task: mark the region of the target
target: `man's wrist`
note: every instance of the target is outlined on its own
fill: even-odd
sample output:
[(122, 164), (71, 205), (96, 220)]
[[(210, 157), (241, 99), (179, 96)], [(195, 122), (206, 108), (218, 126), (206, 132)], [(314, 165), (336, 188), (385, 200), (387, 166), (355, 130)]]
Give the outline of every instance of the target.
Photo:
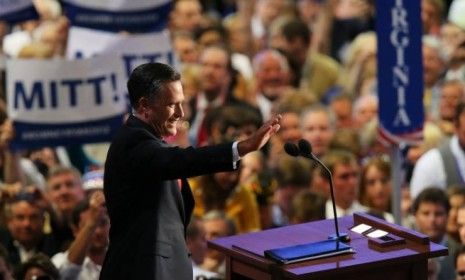
[(247, 140), (243, 140), (243, 141), (238, 142), (237, 147), (238, 153), (240, 157), (242, 157), (246, 155), (246, 154), (250, 152), (248, 147)]

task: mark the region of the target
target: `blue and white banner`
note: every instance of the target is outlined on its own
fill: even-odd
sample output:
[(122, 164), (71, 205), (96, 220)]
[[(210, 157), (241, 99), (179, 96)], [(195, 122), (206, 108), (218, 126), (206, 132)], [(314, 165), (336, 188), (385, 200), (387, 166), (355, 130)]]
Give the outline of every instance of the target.
[(99, 142), (111, 140), (115, 131), (121, 126), (126, 107), (122, 89), (124, 85), (119, 82), (124, 74), (120, 70), (119, 60), (111, 56), (99, 56), (94, 58), (71, 61), (63, 60), (7, 60), (7, 102), (8, 114), (14, 122), (16, 135), (12, 145), (14, 149)]
[(38, 14), (33, 4), (33, 0), (0, 0), (0, 21), (5, 21), (11, 24), (32, 19), (38, 19)]
[(168, 32), (161, 32), (141, 34), (117, 34), (109, 32), (100, 31), (84, 28), (72, 27), (69, 32), (68, 43), (66, 55), (68, 59), (87, 58), (97, 55), (110, 53), (115, 54), (120, 58), (121, 64), (126, 75), (125, 79), (127, 79), (134, 68), (143, 63), (158, 62), (169, 64), (175, 67), (179, 63), (175, 60), (170, 41)]
[(73, 26), (77, 26), (114, 32), (124, 31), (136, 33), (160, 31), (166, 28), (171, 7), (171, 0), (121, 0), (117, 1), (111, 0), (64, 0), (63, 3), (66, 14)]
[(423, 100), (423, 81), (421, 37), (422, 31), (420, 13), (421, 0), (384, 0), (376, 2), (376, 26), (378, 42), (378, 80), (380, 135), (391, 144), (408, 143), (416, 143), (422, 139), (422, 132), (424, 119)]

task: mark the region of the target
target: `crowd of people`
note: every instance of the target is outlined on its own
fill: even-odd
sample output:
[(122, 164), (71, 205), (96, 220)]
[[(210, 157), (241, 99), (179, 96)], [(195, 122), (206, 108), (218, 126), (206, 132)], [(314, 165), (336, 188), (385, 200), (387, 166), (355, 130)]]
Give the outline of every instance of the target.
[[(225, 267), (224, 255), (206, 247), (206, 240), (333, 217), (328, 178), (324, 170), (304, 159), (287, 156), (283, 148), (284, 143), (304, 139), (311, 142), (313, 153), (327, 165), (333, 175), (337, 213), (340, 217), (363, 211), (392, 222), (392, 166), (389, 148), (377, 137), (379, 101), (377, 95), (377, 48), (375, 28), (375, 0), (247, 0), (225, 1), (174, 0), (168, 23), (173, 51), (178, 59), (185, 99), (183, 121), (178, 124), (177, 135), (166, 139), (168, 143), (182, 147), (220, 144), (249, 137), (273, 115), (281, 114), (281, 128), (264, 149), (245, 155), (237, 170), (206, 175), (188, 179), (196, 202), (186, 238), (194, 268), (194, 278), (209, 279), (224, 279)], [(108, 143), (61, 147), (47, 147), (26, 151), (11, 151), (8, 144), (14, 139), (14, 126), (6, 113), (5, 74), (0, 78), (0, 205), (0, 273), (4, 279), (34, 279), (40, 275), (55, 279), (98, 279), (107, 248), (110, 225), (103, 194), (103, 170)], [(430, 279), (465, 279), (465, 120), (465, 0), (421, 0), (424, 93), (423, 104), (425, 117), (423, 142), (417, 144), (401, 145), (402, 225), (426, 234), (432, 241), (449, 247), (449, 255), (429, 260)], [(41, 18), (14, 25), (0, 22), (1, 54), (11, 58), (26, 59), (30, 58), (53, 59), (64, 57), (70, 24), (58, 0), (34, 0)]]

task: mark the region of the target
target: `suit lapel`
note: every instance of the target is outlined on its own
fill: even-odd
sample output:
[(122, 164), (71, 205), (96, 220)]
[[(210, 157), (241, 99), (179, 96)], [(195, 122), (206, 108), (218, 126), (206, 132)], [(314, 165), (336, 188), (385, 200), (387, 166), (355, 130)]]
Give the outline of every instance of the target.
[(184, 220), (186, 229), (189, 223), (194, 207), (195, 203), (193, 195), (188, 181), (184, 178), (181, 179), (182, 185), (181, 192), (183, 201), (184, 209), (185, 220)]

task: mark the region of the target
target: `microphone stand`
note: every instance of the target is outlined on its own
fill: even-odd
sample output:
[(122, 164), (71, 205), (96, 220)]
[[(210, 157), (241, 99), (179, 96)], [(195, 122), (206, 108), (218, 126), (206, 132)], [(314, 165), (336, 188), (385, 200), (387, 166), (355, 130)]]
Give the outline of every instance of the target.
[(336, 210), (334, 192), (332, 175), (331, 171), (316, 157), (312, 154), (307, 158), (309, 158), (316, 161), (319, 165), (323, 167), (326, 172), (327, 172), (330, 185), (330, 190), (332, 205), (334, 216), (334, 222), (336, 231), (336, 235), (332, 234), (329, 237), (329, 239), (338, 240), (344, 242), (349, 242), (350, 238), (348, 234), (346, 233), (341, 233), (339, 232), (337, 212)]
[(337, 218), (338, 220), (337, 213), (335, 203), (334, 191), (332, 174), (328, 167), (318, 159), (312, 152), (312, 148), (310, 143), (304, 139), (300, 139), (298, 145), (297, 149), (300, 155), (315, 161), (327, 172), (328, 177), (330, 185), (330, 189), (331, 199), (333, 211), (336, 234), (334, 237), (334, 234), (329, 236), (329, 239), (336, 240), (344, 242), (349, 242), (350, 238), (347, 233), (340, 234), (338, 224)]

